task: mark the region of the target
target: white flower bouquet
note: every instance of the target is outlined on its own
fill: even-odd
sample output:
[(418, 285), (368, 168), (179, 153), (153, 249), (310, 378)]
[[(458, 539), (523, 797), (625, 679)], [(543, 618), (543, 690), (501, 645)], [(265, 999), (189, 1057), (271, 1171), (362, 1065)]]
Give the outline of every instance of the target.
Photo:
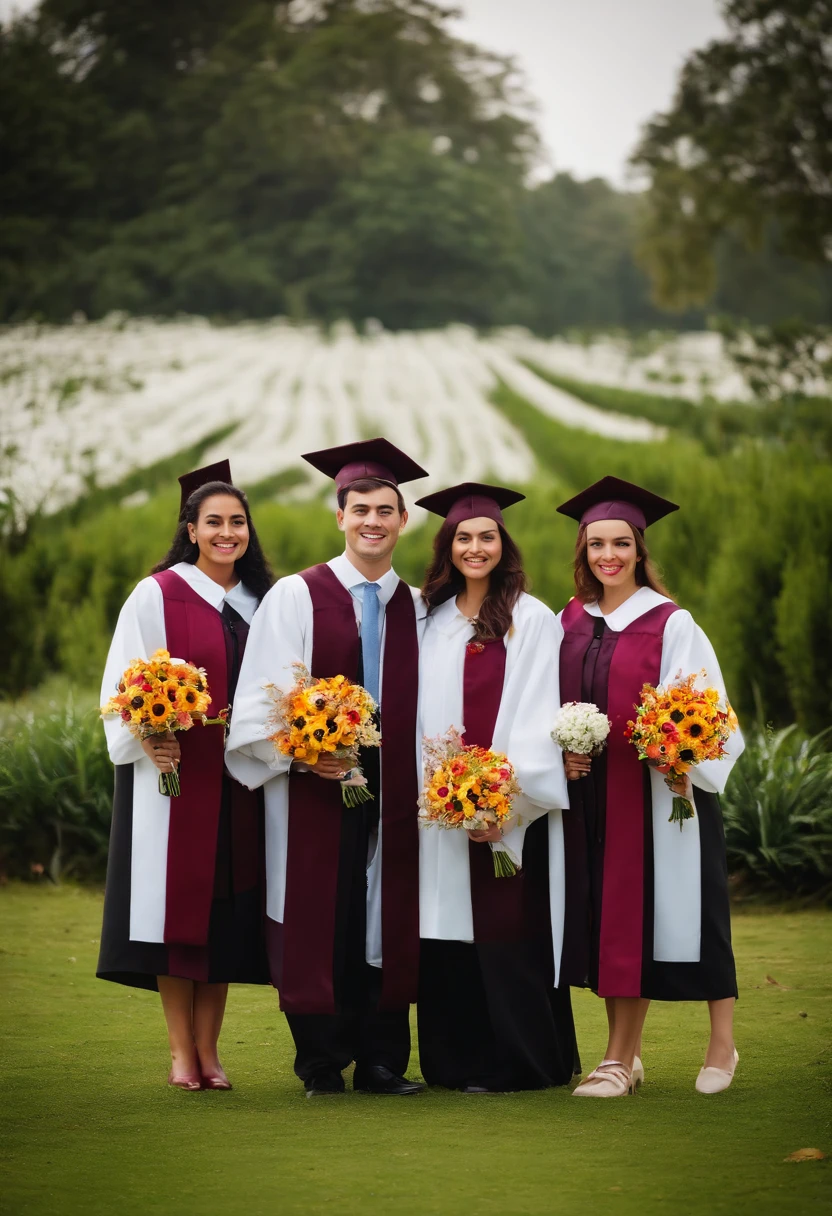
[(610, 730), (610, 720), (594, 703), (570, 702), (563, 705), (556, 715), (551, 735), (554, 742), (566, 752), (591, 756), (600, 754), (604, 747)]

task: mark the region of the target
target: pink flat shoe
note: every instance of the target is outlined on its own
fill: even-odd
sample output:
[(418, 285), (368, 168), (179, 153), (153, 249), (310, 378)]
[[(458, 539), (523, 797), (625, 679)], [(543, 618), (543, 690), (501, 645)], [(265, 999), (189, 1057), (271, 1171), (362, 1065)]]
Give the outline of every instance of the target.
[(202, 1087), (207, 1090), (230, 1090), (233, 1088), (231, 1083), (223, 1072), (222, 1074), (202, 1075)]
[(737, 1051), (734, 1048), (733, 1057), (733, 1066), (728, 1070), (711, 1067), (705, 1067), (701, 1068), (695, 1083), (695, 1088), (699, 1093), (708, 1094), (714, 1094), (728, 1089), (731, 1085), (739, 1058)]
[(636, 1092), (631, 1072), (619, 1061), (604, 1061), (574, 1090), (572, 1096), (606, 1098), (623, 1096)]
[(203, 1079), (198, 1076), (184, 1074), (180, 1076), (174, 1076), (172, 1069), (167, 1080), (167, 1085), (192, 1092), (200, 1091), (203, 1087)]

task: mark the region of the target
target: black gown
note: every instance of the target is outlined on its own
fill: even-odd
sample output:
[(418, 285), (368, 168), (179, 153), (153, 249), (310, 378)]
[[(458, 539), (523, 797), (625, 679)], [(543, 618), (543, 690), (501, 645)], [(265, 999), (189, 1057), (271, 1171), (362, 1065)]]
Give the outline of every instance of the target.
[[(139, 988), (158, 990), (158, 975), (204, 976), (207, 982), (267, 984), (269, 979), (264, 933), (264, 827), (261, 794), (246, 790), (224, 771), (217, 848), (217, 858), (207, 946), (177, 947), (173, 967), (170, 948), (164, 943), (133, 941), (129, 938), (131, 891), (131, 858), (133, 823), (133, 764), (115, 766), (115, 788), (107, 871), (103, 923), (96, 977)], [(227, 603), (221, 614), (226, 643), (229, 699), (233, 697), (248, 629), (246, 621)]]
[[(569, 987), (555, 988), (546, 880), (548, 865), (548, 816), (544, 816), (529, 826), (524, 840), (522, 880), (525, 886), (527, 931), (524, 940), (471, 943), (423, 938), (421, 948), (418, 1018), (420, 1066), (427, 1083), (451, 1088), (478, 1087), (493, 1091), (524, 1091), (564, 1085), (581, 1071)], [(488, 854), (488, 845), (472, 845)], [(496, 881), (517, 882), (520, 876)]]

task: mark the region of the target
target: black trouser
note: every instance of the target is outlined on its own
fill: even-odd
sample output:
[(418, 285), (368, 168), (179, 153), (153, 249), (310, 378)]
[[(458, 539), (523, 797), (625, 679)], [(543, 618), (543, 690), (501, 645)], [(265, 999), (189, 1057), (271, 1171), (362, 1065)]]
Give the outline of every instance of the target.
[(409, 1008), (387, 1012), (378, 1011), (383, 972), (366, 964), (366, 914), (368, 845), (378, 822), (378, 751), (370, 748), (362, 754), (362, 766), (376, 800), (342, 811), (333, 971), (337, 1014), (286, 1014), (296, 1048), (295, 1072), (304, 1082), (323, 1072), (341, 1071), (354, 1060), (361, 1067), (383, 1065), (399, 1076), (407, 1070), (411, 1046)]
[(296, 1048), (295, 1072), (304, 1082), (323, 1072), (341, 1071), (354, 1060), (358, 1067), (384, 1066), (400, 1077), (407, 1069), (411, 1047), (409, 1011), (379, 1012), (377, 1008), (381, 985), (381, 970), (364, 964), (360, 977), (354, 974), (351, 979), (360, 983), (365, 999), (362, 1007), (354, 1004), (351, 1010), (334, 1015), (302, 1014), (286, 1014)]

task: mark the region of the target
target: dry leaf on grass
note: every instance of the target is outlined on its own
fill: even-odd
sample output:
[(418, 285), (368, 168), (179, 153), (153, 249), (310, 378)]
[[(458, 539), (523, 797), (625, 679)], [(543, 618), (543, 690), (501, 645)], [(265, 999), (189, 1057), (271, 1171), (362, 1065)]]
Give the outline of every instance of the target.
[(773, 986), (781, 990), (787, 991), (790, 990), (788, 987), (781, 984), (775, 979), (770, 975), (766, 975), (766, 983), (771, 986)]
[(824, 1160), (825, 1154), (818, 1149), (814, 1148), (804, 1148), (795, 1151), (784, 1159), (785, 1162), (800, 1162), (812, 1160)]

